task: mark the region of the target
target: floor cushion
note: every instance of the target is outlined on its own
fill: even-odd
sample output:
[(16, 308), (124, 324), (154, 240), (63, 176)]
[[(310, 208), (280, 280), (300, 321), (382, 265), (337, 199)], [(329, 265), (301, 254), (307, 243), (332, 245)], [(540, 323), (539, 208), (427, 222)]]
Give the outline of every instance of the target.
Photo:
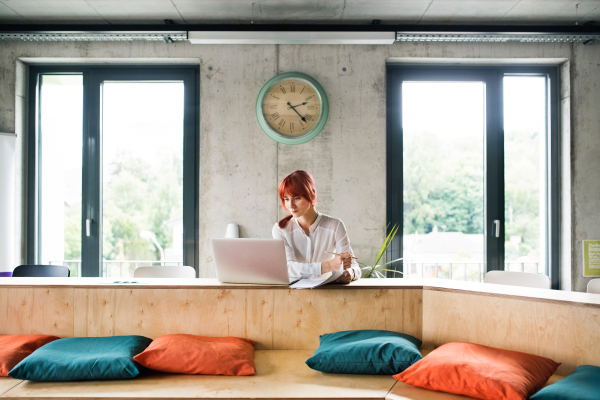
[(8, 372), (21, 361), (27, 357), (36, 350), (50, 342), (51, 342), (60, 338), (56, 336), (46, 335), (0, 335), (0, 376), (8, 376)]
[(312, 357), (305, 362), (311, 368), (323, 372), (357, 374), (374, 374), (391, 375), (401, 372), (423, 357), (419, 349), (422, 341), (412, 336), (397, 332), (381, 330), (353, 330), (327, 334), (320, 336), (320, 345)]
[(235, 337), (205, 337), (186, 334), (171, 334), (156, 338), (148, 348), (133, 358), (147, 368), (159, 371), (174, 373), (208, 375), (224, 375), (235, 376), (254, 375), (256, 371), (254, 361), (254, 341)]
[(124, 379), (133, 378), (139, 374), (139, 364), (133, 360), (133, 357), (141, 352), (153, 341), (145, 336), (131, 336), (97, 337), (87, 337), (59, 339), (49, 343), (36, 351), (18, 364), (9, 372), (9, 376), (18, 379), (38, 381), (63, 381)]
[(544, 386), (560, 364), (548, 358), (530, 354), (506, 350), (470, 343), (448, 343), (438, 348), (400, 374), (393, 376), (398, 380), (411, 385), (428, 389), (463, 395), (486, 400), (524, 400)]
[(545, 387), (531, 397), (530, 400), (595, 400), (600, 399), (600, 367), (588, 365), (582, 365), (575, 370), (572, 374), (561, 380), (551, 385)]

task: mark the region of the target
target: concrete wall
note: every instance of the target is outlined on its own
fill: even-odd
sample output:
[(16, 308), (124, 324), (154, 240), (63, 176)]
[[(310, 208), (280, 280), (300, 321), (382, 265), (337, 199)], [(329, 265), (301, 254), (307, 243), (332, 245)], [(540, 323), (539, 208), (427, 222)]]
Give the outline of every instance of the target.
[[(565, 289), (585, 290), (586, 279), (582, 278), (581, 239), (600, 239), (600, 215), (595, 208), (600, 197), (600, 99), (600, 45), (542, 44), (400, 43), (390, 46), (324, 46), (304, 45), (202, 46), (183, 43), (35, 43), (1, 42), (0, 50), (0, 131), (21, 133), (24, 124), (15, 110), (22, 108), (25, 91), (17, 84), (22, 72), (18, 67), (21, 59), (26, 62), (43, 57), (88, 59), (140, 59), (165, 60), (198, 59), (201, 66), (201, 154), (200, 245), (201, 277), (215, 276), (208, 238), (223, 236), (227, 222), (239, 222), (243, 237), (269, 237), (273, 223), (282, 215), (276, 191), (280, 179), (294, 169), (306, 169), (315, 176), (319, 193), (318, 210), (343, 219), (348, 228), (353, 247), (359, 258), (371, 260), (385, 231), (385, 62), (391, 57), (441, 58), (564, 59), (571, 68), (569, 85), (564, 85), (563, 102), (569, 103), (569, 86), (573, 94), (572, 106), (564, 115), (572, 114), (571, 123), (563, 121), (571, 148), (566, 154), (570, 164), (566, 169), (572, 176), (572, 191), (565, 204), (572, 202), (571, 255), (563, 254)], [(279, 72), (300, 71), (310, 75), (320, 82), (327, 92), (331, 106), (329, 120), (322, 133), (309, 143), (298, 146), (280, 146), (265, 135), (256, 122), (254, 104), (257, 94), (264, 83)], [(17, 215), (17, 222), (22, 222), (22, 215)], [(573, 267), (569, 275), (569, 259)]]

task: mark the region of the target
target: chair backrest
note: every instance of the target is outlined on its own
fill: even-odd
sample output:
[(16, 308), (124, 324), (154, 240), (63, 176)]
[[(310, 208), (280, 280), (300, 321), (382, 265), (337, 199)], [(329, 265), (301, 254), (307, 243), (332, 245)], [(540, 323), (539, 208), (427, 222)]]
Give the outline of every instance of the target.
[(587, 293), (589, 293), (600, 294), (600, 278), (596, 278), (589, 281), (587, 287)]
[(13, 270), (12, 277), (70, 277), (70, 270), (68, 267), (61, 265), (20, 265)]
[(510, 271), (488, 271), (484, 278), (484, 283), (488, 283), (509, 285), (535, 288), (550, 289), (551, 285), (550, 279), (547, 275)]
[(196, 278), (196, 273), (193, 267), (189, 266), (168, 266), (152, 266), (138, 267), (134, 272), (134, 277), (137, 278)]

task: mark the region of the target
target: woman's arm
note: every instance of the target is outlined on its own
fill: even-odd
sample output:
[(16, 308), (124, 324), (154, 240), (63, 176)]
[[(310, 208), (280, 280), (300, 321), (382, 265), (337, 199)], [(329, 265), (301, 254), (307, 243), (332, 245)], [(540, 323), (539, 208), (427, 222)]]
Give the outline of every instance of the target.
[[(287, 263), (289, 277), (294, 279), (309, 278), (316, 278), (327, 272), (337, 269), (341, 266), (341, 258), (338, 256), (333, 260), (326, 262), (302, 263), (296, 261), (294, 250), (287, 240), (282, 231), (275, 225), (272, 231), (272, 235), (274, 239), (280, 239), (284, 241)], [(335, 267), (337, 263), (337, 268)]]
[[(344, 223), (340, 220), (335, 236), (336, 244), (336, 253), (342, 253), (347, 252), (354, 256), (347, 233)], [(352, 280), (358, 280), (361, 276), (361, 270), (358, 264), (355, 259), (352, 259), (350, 268), (347, 269), (350, 273), (352, 277)]]

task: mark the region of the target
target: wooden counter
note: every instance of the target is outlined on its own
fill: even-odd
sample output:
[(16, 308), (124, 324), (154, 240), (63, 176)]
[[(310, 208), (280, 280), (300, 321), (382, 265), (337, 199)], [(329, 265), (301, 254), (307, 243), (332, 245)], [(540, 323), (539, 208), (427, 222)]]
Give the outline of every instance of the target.
[(153, 338), (170, 333), (185, 333), (209, 336), (237, 336), (256, 340), (258, 349), (295, 350), (313, 350), (318, 348), (320, 334), (353, 329), (382, 329), (403, 332), (422, 339), (424, 349), (432, 349), (447, 342), (464, 341), (541, 355), (563, 363), (557, 374), (567, 375), (581, 364), (600, 365), (600, 295), (435, 279), (363, 279), (348, 285), (330, 285), (312, 290), (293, 290), (280, 286), (222, 284), (213, 279), (139, 279), (137, 283), (117, 283), (105, 278), (0, 278), (0, 334), (23, 334), (34, 333), (53, 334), (61, 337), (139, 334)]

